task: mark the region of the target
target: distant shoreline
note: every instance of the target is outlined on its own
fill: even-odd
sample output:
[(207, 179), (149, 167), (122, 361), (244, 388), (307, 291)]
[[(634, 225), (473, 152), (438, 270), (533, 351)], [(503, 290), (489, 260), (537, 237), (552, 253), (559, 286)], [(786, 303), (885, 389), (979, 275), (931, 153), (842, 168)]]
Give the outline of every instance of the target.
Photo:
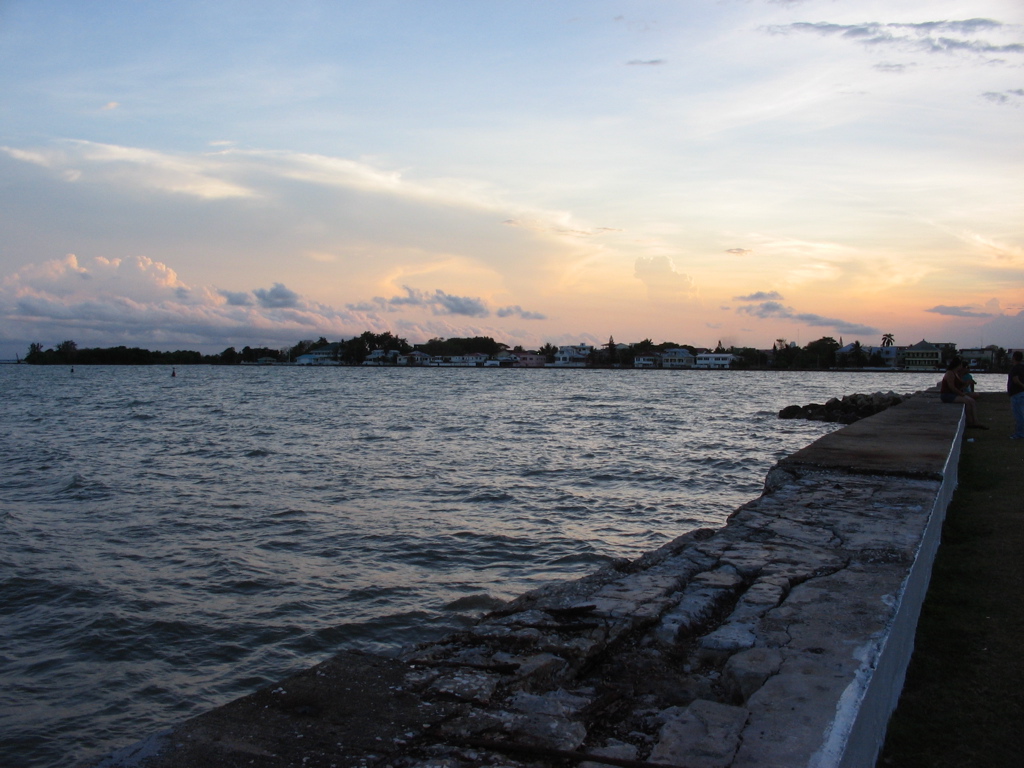
[[(96, 368), (101, 367), (124, 368), (132, 367), (149, 368), (195, 368), (199, 367), (220, 368), (280, 368), (303, 369), (345, 369), (349, 370), (378, 369), (401, 370), (528, 370), (669, 372), (692, 371), (715, 373), (732, 372), (807, 373), (887, 373), (935, 375), (943, 373), (942, 369), (925, 370), (882, 367), (844, 368), (792, 368), (750, 367), (721, 369), (717, 368), (650, 368), (591, 366), (517, 366), (449, 365), (316, 365), (280, 362), (271, 364), (239, 363), (228, 364), (203, 362), (199, 363), (170, 364), (162, 362), (146, 363), (28, 363), (23, 360), (0, 360), (0, 365), (25, 365), (31, 367), (43, 367)], [(1004, 375), (1003, 371), (980, 371), (979, 375)]]

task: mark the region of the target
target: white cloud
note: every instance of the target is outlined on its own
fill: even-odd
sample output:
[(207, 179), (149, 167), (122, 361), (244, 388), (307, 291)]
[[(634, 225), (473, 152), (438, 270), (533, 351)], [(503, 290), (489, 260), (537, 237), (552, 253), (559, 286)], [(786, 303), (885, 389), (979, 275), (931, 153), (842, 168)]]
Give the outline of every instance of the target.
[(57, 142), (53, 147), (25, 150), (5, 146), (0, 149), (12, 158), (62, 172), (64, 179), (85, 182), (114, 184), (123, 187), (186, 195), (203, 199), (217, 199), (256, 196), (254, 191), (227, 178), (229, 169), (213, 155), (198, 156), (177, 155), (153, 150), (76, 140)]
[[(425, 262), (467, 260), (488, 266), (510, 284), (527, 285), (531, 272), (542, 269), (556, 274), (574, 261), (579, 237), (598, 237), (618, 230), (585, 224), (565, 210), (546, 210), (508, 200), (491, 186), (471, 179), (439, 178), (408, 178), (406, 173), (356, 160), (309, 153), (228, 148), (209, 152), (177, 153), (82, 141), (59, 141), (44, 147), (0, 147), (9, 158), (49, 171), (53, 178), (76, 183), (57, 190), (73, 208), (88, 210), (91, 216), (126, 218), (128, 232), (145, 219), (147, 243), (156, 235), (193, 240), (200, 249), (232, 233), (233, 243), (253, 243), (255, 261), (271, 258), (269, 242), (275, 238), (310, 264), (337, 264), (360, 273), (378, 267), (383, 271), (413, 259)], [(180, 226), (183, 213), (191, 217), (188, 231)], [(76, 234), (93, 224), (88, 219)], [(106, 228), (101, 237), (112, 237)]]
[(826, 22), (797, 22), (789, 24), (767, 26), (765, 30), (774, 34), (808, 33), (839, 38), (869, 47), (894, 48), (933, 54), (964, 54), (981, 56), (987, 59), (994, 55), (1024, 55), (1024, 45), (1018, 40), (1003, 41), (998, 37), (1008, 35), (1019, 37), (1019, 32), (1011, 26), (992, 19), (973, 18), (962, 20), (945, 20), (908, 23), (896, 22), (870, 22), (855, 24), (841, 24)]
[(660, 301), (673, 300), (692, 297), (695, 293), (693, 277), (678, 271), (669, 256), (637, 257), (634, 266), (634, 276), (643, 282), (646, 286), (651, 299)]

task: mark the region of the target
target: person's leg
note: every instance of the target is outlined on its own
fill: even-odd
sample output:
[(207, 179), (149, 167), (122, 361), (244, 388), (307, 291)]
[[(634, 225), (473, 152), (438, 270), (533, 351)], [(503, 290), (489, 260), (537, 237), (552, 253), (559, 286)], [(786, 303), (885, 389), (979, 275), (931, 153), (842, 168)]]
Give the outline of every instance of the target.
[(1013, 436), (1018, 439), (1024, 439), (1024, 393), (1018, 393), (1011, 398), (1011, 408), (1015, 423), (1015, 429)]
[(977, 420), (976, 402), (973, 398), (962, 396), (955, 401), (964, 403), (966, 414), (967, 427), (979, 427), (984, 428)]

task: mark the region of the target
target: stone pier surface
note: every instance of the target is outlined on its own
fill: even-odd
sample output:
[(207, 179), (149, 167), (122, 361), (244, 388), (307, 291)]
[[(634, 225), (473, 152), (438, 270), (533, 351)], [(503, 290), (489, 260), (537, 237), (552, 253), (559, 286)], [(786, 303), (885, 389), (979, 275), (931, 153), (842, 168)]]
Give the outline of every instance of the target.
[(695, 530), (634, 561), (616, 563), (576, 581), (549, 585), (521, 596), (467, 630), (390, 658), (347, 653), (114, 754), (99, 764), (104, 768), (350, 767), (440, 768), (570, 765), (666, 765), (684, 768), (871, 768), (899, 694), (946, 507), (956, 484), (956, 465), (963, 428), (962, 411), (926, 393), (827, 436), (785, 459), (768, 473), (763, 495), (738, 509), (723, 528)]

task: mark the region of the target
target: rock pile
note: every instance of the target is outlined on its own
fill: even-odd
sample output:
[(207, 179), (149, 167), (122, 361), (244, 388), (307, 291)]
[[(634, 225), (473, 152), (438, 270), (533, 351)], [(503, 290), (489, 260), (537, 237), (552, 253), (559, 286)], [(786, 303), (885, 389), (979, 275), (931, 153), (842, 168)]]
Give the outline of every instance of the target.
[(791, 405), (784, 408), (779, 412), (779, 419), (801, 419), (848, 424), (876, 414), (905, 401), (911, 395), (899, 395), (890, 391), (886, 393), (860, 394), (847, 395), (842, 398), (832, 398), (824, 404), (811, 403), (803, 406)]

